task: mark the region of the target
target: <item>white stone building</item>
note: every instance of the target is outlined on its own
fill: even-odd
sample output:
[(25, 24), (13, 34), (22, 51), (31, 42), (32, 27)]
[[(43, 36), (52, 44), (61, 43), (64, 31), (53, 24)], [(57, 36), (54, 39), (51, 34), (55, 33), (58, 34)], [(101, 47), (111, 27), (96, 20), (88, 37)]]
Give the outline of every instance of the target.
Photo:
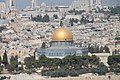
[(0, 2), (0, 11), (4, 9), (5, 9), (5, 3), (4, 2)]
[(70, 8), (70, 9), (74, 9), (75, 8), (77, 10), (82, 10), (89, 11), (93, 9), (98, 7), (101, 8), (101, 2), (103, 1), (99, 0), (74, 0), (71, 5)]

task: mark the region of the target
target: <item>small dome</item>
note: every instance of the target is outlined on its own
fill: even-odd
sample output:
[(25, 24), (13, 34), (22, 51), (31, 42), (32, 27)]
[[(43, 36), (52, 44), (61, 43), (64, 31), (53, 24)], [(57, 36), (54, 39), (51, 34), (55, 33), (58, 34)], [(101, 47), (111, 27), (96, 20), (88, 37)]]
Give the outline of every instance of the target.
[(71, 31), (67, 28), (58, 28), (53, 32), (52, 37), (52, 41), (73, 41), (73, 36)]

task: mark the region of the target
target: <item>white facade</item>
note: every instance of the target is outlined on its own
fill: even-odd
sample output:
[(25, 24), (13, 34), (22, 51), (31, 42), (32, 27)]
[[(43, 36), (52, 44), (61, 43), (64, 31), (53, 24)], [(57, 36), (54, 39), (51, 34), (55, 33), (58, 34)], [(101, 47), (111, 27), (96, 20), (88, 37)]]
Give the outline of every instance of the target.
[(36, 0), (31, 0), (31, 3), (32, 9), (36, 8)]
[(90, 1), (88, 0), (74, 0), (70, 7), (71, 9), (75, 9), (73, 8), (80, 10), (84, 10), (88, 11), (90, 7), (89, 8), (90, 4)]
[(0, 2), (0, 11), (4, 9), (5, 9), (5, 3), (4, 2)]
[(92, 10), (92, 9), (97, 7), (101, 7), (101, 0), (74, 0), (71, 5), (70, 8), (70, 9), (74, 9), (75, 8), (77, 10), (84, 10), (88, 11)]
[(7, 9), (11, 9), (9, 10), (13, 9), (14, 6), (15, 8), (15, 0), (5, 0), (6, 8)]
[(97, 8), (98, 6), (101, 10), (102, 5), (100, 4), (102, 4), (102, 0), (91, 0), (91, 4), (92, 8)]

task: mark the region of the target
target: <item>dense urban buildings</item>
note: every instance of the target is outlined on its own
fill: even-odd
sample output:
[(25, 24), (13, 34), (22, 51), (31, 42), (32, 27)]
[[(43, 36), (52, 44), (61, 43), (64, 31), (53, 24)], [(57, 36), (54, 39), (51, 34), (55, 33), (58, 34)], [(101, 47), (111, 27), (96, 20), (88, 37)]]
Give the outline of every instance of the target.
[[(120, 73), (119, 63), (120, 47), (120, 6), (116, 6), (112, 7), (108, 6), (102, 6), (102, 0), (75, 0), (69, 5), (60, 5), (58, 6), (48, 5), (45, 3), (37, 4), (37, 0), (30, 0), (30, 6), (26, 6), (23, 10), (16, 9), (16, 4), (15, 0), (5, 0), (5, 2), (0, 2), (0, 59), (0, 73), (22, 73), (39, 73), (43, 76), (38, 76), (40, 77), (44, 76), (57, 77), (78, 76), (84, 74), (90, 73), (99, 75), (112, 74), (110, 73), (116, 74)], [(106, 79), (106, 78), (110, 80), (109, 77), (104, 76), (103, 78)], [(29, 76), (22, 74), (17, 77), (24, 76)], [(116, 80), (118, 80), (119, 75)], [(11, 80), (14, 77), (12, 76)]]
[(6, 9), (5, 8), (5, 3), (4, 2), (0, 2), (0, 10)]
[(83, 10), (88, 11), (89, 11), (96, 8), (101, 8), (102, 6), (102, 1), (100, 0), (74, 0), (70, 7), (71, 7), (71, 9)]

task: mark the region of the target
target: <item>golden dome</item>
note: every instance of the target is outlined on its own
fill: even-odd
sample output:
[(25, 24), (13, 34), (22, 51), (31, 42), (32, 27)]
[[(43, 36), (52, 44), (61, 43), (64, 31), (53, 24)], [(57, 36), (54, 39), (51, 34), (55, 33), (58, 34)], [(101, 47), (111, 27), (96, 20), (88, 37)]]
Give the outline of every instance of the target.
[(60, 28), (56, 29), (53, 33), (52, 37), (52, 41), (73, 41), (73, 37), (72, 33), (69, 29), (65, 28)]

